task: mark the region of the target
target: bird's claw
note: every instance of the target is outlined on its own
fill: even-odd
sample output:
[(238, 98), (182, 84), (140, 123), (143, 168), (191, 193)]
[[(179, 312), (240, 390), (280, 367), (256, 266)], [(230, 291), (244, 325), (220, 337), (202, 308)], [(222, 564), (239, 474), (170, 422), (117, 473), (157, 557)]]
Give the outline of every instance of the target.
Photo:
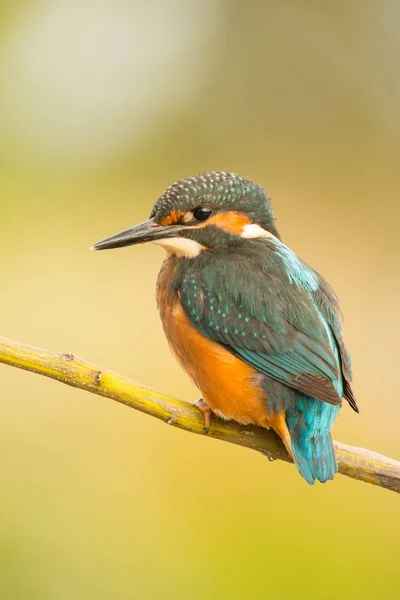
[(206, 435), (209, 431), (212, 419), (213, 413), (211, 409), (207, 404), (202, 398), (200, 398), (194, 402), (195, 406), (203, 413), (204, 419), (205, 433)]

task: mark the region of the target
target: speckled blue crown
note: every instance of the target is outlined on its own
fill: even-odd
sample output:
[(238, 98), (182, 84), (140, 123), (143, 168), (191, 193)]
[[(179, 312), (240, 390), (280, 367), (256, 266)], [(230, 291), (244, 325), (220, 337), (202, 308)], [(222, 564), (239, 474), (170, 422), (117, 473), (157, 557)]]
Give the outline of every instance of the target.
[(160, 221), (170, 214), (172, 210), (188, 211), (205, 204), (217, 211), (235, 211), (247, 213), (252, 220), (267, 228), (275, 227), (275, 221), (269, 197), (263, 187), (237, 173), (223, 172), (209, 172), (200, 174), (175, 182), (163, 193), (154, 206), (151, 216)]

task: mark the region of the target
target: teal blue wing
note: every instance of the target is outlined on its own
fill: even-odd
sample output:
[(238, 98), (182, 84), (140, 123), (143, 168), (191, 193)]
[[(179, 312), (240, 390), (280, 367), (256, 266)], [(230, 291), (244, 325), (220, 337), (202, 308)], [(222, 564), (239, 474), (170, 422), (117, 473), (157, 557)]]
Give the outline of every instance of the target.
[[(237, 256), (218, 261), (214, 258), (210, 266), (204, 259), (204, 264), (187, 270), (181, 282), (179, 291), (183, 309), (193, 325), (205, 336), (225, 346), (235, 355), (258, 371), (295, 390), (335, 405), (339, 405), (344, 394), (341, 351), (329, 320), (322, 296), (318, 296), (319, 280), (315, 273), (298, 260), (295, 266), (309, 271), (296, 274), (295, 270), (288, 271), (282, 257), (267, 247), (263, 255), (259, 251), (250, 263)], [(334, 305), (331, 310), (336, 315)]]

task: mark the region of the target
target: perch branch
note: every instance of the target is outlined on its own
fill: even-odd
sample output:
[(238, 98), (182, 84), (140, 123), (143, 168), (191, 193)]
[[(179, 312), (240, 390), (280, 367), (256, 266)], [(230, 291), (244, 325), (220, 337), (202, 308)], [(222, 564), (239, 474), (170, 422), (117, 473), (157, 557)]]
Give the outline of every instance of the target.
[[(129, 380), (109, 370), (86, 362), (70, 354), (57, 354), (25, 345), (0, 337), (0, 362), (55, 379), (61, 382), (111, 399), (164, 421), (166, 423), (190, 432), (204, 435), (204, 419), (198, 408), (191, 404), (171, 397)], [(400, 462), (368, 450), (335, 442), (340, 473), (349, 477), (395, 491), (400, 493)], [(253, 449), (267, 455), (271, 460), (278, 459), (291, 462), (291, 459), (277, 435), (273, 431), (251, 426), (243, 426), (214, 417), (207, 436)]]

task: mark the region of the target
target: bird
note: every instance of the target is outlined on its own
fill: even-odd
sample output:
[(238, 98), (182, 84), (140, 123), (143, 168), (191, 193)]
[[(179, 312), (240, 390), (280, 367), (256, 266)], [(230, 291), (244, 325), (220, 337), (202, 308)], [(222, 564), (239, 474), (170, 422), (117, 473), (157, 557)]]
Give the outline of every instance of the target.
[(326, 280), (297, 256), (280, 238), (269, 196), (262, 186), (241, 175), (224, 171), (203, 173), (177, 181), (165, 190), (154, 205), (149, 220), (96, 243), (92, 250), (111, 249), (149, 242), (165, 248), (167, 254), (158, 277), (156, 292), (158, 306), (165, 334), (173, 354), (201, 392), (201, 398), (195, 403), (203, 413), (206, 434), (210, 427), (213, 415), (245, 425), (252, 424), (273, 430), (279, 435), (301, 476), (310, 484), (331, 480), (339, 469), (330, 431), (345, 399), (355, 412), (359, 411), (351, 386), (352, 378), (351, 358), (344, 343), (341, 324), (342, 318), (337, 297)]

